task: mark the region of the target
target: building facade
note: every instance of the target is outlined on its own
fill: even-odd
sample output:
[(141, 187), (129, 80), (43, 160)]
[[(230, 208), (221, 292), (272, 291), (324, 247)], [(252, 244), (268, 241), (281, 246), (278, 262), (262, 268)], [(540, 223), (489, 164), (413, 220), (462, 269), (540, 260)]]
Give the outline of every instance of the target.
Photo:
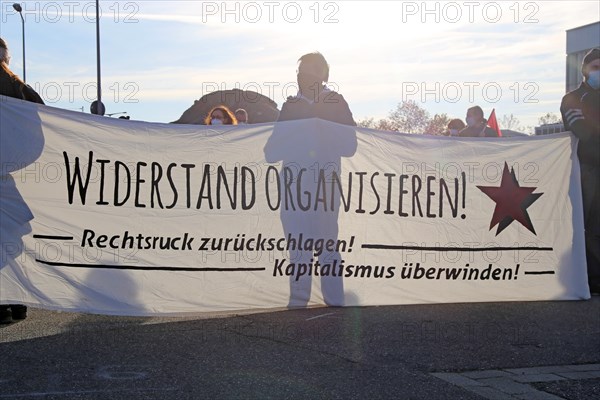
[[(577, 88), (581, 83), (583, 79), (581, 72), (581, 68), (584, 57), (588, 51), (594, 48), (600, 48), (600, 21), (594, 23), (574, 28), (566, 31), (566, 77), (565, 94)], [(553, 124), (548, 124), (535, 127), (535, 135), (542, 135), (563, 132), (565, 126), (561, 123), (555, 123)]]
[(582, 81), (581, 68), (582, 62), (585, 55), (591, 49), (600, 47), (600, 22), (594, 23), (571, 29), (566, 31), (567, 36), (566, 49), (567, 56), (566, 61), (566, 89), (565, 93), (569, 92), (577, 88)]
[(543, 135), (550, 134), (559, 133), (564, 131), (564, 127), (563, 123), (554, 123), (552, 124), (546, 124), (536, 127), (535, 128), (535, 135)]

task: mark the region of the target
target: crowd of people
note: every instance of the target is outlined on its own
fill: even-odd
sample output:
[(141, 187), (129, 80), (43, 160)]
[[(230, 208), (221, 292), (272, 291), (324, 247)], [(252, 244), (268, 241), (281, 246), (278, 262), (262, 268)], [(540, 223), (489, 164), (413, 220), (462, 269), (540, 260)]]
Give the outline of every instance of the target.
[[(592, 293), (600, 293), (600, 49), (593, 49), (585, 56), (582, 66), (583, 81), (580, 87), (564, 96), (561, 106), (561, 111), (566, 130), (570, 131), (580, 140), (578, 154), (581, 166), (581, 175), (585, 224), (585, 234), (589, 283)], [(326, 85), (329, 79), (329, 65), (321, 53), (316, 52), (303, 55), (298, 61), (297, 77), (298, 91), (296, 95), (288, 97), (282, 107), (278, 121), (318, 118), (350, 126), (356, 126), (350, 107), (342, 95), (330, 89)], [(6, 42), (0, 38), (0, 94), (24, 100), (43, 104), (41, 97), (9, 69), (10, 54)], [(498, 136), (497, 131), (489, 127), (481, 107), (475, 106), (467, 109), (466, 124), (461, 119), (453, 119), (448, 124), (447, 135), (462, 137), (491, 137)], [(223, 104), (211, 109), (204, 120), (205, 125), (235, 125), (249, 123), (248, 113), (243, 109), (232, 111)], [(0, 306), (0, 322), (5, 323), (17, 319), (25, 319), (27, 310), (25, 306), (11, 304)]]

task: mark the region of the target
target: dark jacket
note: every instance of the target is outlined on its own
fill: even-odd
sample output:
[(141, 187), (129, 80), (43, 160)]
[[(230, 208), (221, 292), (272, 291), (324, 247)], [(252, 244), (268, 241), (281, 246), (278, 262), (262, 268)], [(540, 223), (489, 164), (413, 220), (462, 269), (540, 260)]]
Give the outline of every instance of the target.
[(572, 132), (579, 140), (578, 153), (579, 159), (582, 164), (593, 166), (600, 168), (600, 91), (595, 90), (585, 83), (582, 83), (578, 88), (570, 92), (563, 97), (560, 109), (565, 129)]
[(44, 104), (43, 100), (35, 90), (15, 77), (10, 75), (2, 68), (0, 68), (0, 94), (6, 96), (41, 104)]
[(320, 94), (316, 101), (313, 102), (301, 96), (290, 96), (283, 105), (279, 117), (278, 121), (283, 121), (314, 118), (318, 118), (346, 125), (356, 126), (353, 116), (346, 101), (342, 95), (330, 90), (324, 89)]
[(487, 121), (485, 118), (479, 125), (470, 127), (471, 126), (466, 127), (458, 133), (460, 137), (498, 137), (497, 133), (494, 129), (487, 126)]

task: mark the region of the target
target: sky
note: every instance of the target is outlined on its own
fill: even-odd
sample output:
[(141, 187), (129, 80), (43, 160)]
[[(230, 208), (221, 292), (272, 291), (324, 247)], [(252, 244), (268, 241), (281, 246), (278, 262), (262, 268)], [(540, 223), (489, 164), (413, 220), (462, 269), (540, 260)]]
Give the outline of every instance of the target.
[[(238, 88), (256, 91), (273, 99), (280, 108), (286, 97), (296, 93), (295, 76), (298, 58), (307, 52), (320, 51), (330, 63), (330, 86), (346, 98), (356, 120), (385, 118), (401, 101), (414, 100), (432, 115), (441, 113), (464, 119), (468, 107), (478, 104), (487, 115), (495, 108), (498, 119), (513, 114), (523, 128), (537, 126), (539, 117), (549, 112), (559, 115), (560, 101), (565, 92), (566, 30), (600, 21), (600, 2), (595, 1), (195, 1), (126, 1), (100, 0), (100, 24), (102, 99), (108, 114), (126, 112), (132, 119), (156, 122), (173, 122), (199, 98), (215, 90)], [(48, 105), (89, 113), (91, 102), (96, 99), (96, 24), (95, 1), (65, 1), (21, 1), (25, 21), (27, 82), (40, 93)], [(0, 1), (0, 35), (8, 42), (11, 53), (11, 70), (23, 76), (22, 22), (11, 1)]]

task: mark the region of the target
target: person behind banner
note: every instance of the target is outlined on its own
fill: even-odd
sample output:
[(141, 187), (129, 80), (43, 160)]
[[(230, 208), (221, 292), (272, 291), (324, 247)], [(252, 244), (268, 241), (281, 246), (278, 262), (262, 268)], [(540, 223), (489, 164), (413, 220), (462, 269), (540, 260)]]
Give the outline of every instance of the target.
[(1, 94), (6, 96), (41, 104), (45, 104), (43, 100), (37, 92), (23, 81), (9, 69), (10, 56), (7, 44), (4, 39), (0, 38), (0, 94)]
[[(329, 76), (329, 67), (324, 57), (319, 53), (309, 53), (299, 59), (297, 79), (299, 87), (298, 96), (288, 98), (284, 104), (278, 121), (289, 121), (318, 118), (336, 123), (338, 125), (316, 120), (310, 123), (297, 124), (291, 123), (285, 124), (277, 123), (264, 148), (266, 162), (272, 163), (282, 161), (282, 168), (287, 171), (309, 171), (317, 166), (320, 175), (331, 181), (332, 176), (343, 177), (341, 157), (352, 157), (357, 149), (356, 124), (348, 105), (342, 96), (324, 86)], [(280, 212), (282, 226), (286, 238), (297, 238), (301, 236), (316, 239), (321, 238), (336, 241), (339, 233), (338, 220), (341, 204), (340, 192), (332, 196), (332, 202), (326, 207), (314, 207), (304, 210), (298, 205), (282, 206)], [(324, 251), (318, 256), (309, 251), (298, 250), (289, 254), (290, 261), (298, 265), (314, 265), (316, 269), (336, 270), (343, 260), (338, 250)], [(328, 306), (343, 306), (346, 302), (342, 276), (334, 272), (330, 274), (316, 272), (320, 277), (322, 299)], [(306, 307), (311, 299), (312, 276), (306, 274), (289, 278), (290, 290), (288, 308)], [(304, 198), (303, 193), (317, 193), (319, 189), (319, 179), (310, 179), (308, 174), (303, 174), (304, 179), (296, 178), (296, 184), (289, 188), (294, 198)], [(283, 172), (280, 176), (282, 187), (289, 185)]]
[(240, 109), (235, 110), (235, 116), (238, 122), (238, 125), (244, 125), (248, 124), (248, 114), (246, 110), (242, 108), (238, 108)]
[(468, 109), (467, 112), (466, 119), (467, 127), (461, 130), (458, 136), (463, 137), (498, 137), (497, 132), (493, 129), (487, 126), (487, 120), (484, 118), (484, 114), (482, 108), (478, 106), (475, 106)]
[[(334, 243), (338, 241), (339, 230), (338, 219), (341, 211), (349, 198), (341, 199), (341, 191), (335, 190), (329, 192), (327, 202), (318, 202), (314, 196), (307, 197), (307, 193), (323, 193), (326, 184), (328, 190), (334, 183), (334, 175), (338, 181), (343, 181), (345, 176), (342, 165), (342, 157), (351, 157), (356, 153), (358, 144), (355, 128), (345, 125), (315, 119), (310, 121), (277, 122), (264, 148), (265, 160), (269, 163), (281, 162), (280, 187), (285, 188), (287, 200), (280, 202), (280, 215), (284, 236), (290, 241), (295, 241), (302, 237), (315, 241), (321, 239)], [(289, 251), (289, 262), (298, 265), (309, 265), (317, 271), (313, 274), (289, 275), (289, 295), (288, 308), (297, 308), (306, 307), (311, 300), (313, 279), (319, 279), (322, 301), (329, 306), (342, 306), (346, 304), (343, 277), (338, 271), (343, 262), (339, 249), (327, 249), (319, 254), (300, 248)], [(314, 169), (318, 179), (311, 173)], [(308, 206), (307, 201), (313, 202)]]
[(299, 89), (297, 95), (288, 97), (281, 110), (278, 121), (283, 121), (314, 118), (319, 118), (346, 125), (356, 126), (352, 113), (346, 101), (343, 96), (325, 86), (329, 78), (329, 65), (323, 55), (318, 52), (306, 54), (299, 58), (297, 72), (297, 81)]
[(234, 115), (229, 109), (229, 108), (223, 105), (221, 105), (212, 108), (208, 114), (204, 121), (206, 125), (237, 125), (238, 121)]
[(466, 127), (464, 123), (461, 119), (453, 119), (448, 123), (446, 133), (445, 131), (445, 136), (448, 136), (455, 137), (459, 136), (459, 132), (465, 128)]
[[(0, 94), (6, 96), (41, 104), (44, 104), (43, 100), (35, 90), (25, 83), (9, 69), (10, 56), (7, 44), (5, 40), (0, 37)], [(9, 305), (0, 305), (0, 324), (10, 323), (14, 320), (24, 320), (27, 316), (27, 306), (18, 304), (11, 304)]]
[(588, 279), (590, 289), (593, 294), (600, 294), (600, 48), (590, 50), (583, 59), (582, 68), (583, 81), (578, 88), (566, 94), (562, 99), (560, 108), (565, 130), (570, 131), (579, 139), (578, 150), (578, 157), (580, 162), (582, 191)]

